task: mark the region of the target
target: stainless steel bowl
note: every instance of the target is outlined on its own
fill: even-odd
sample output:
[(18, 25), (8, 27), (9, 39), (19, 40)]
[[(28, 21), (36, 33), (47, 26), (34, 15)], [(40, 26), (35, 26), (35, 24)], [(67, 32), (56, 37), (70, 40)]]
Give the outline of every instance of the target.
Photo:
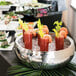
[[(62, 50), (57, 50), (59, 51), (54, 50), (54, 51), (49, 49), (49, 51), (47, 52), (43, 52), (35, 50), (37, 49), (33, 50), (29, 50), (24, 48), (24, 44), (22, 38), (24, 37), (22, 36), (21, 36), (17, 38), (16, 41), (16, 46), (17, 48), (16, 53), (18, 57), (21, 61), (23, 63), (29, 67), (31, 67), (35, 69), (52, 69), (64, 66), (66, 64), (71, 60), (74, 54), (75, 48), (74, 42), (68, 35), (66, 39), (67, 40), (68, 40), (70, 44), (69, 45), (68, 47)], [(53, 32), (52, 34), (51, 32), (52, 36), (54, 36)]]

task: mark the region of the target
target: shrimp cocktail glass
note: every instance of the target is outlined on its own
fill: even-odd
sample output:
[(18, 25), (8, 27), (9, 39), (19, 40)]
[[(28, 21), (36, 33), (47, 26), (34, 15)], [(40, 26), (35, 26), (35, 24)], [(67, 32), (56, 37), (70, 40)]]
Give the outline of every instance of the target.
[(35, 35), (36, 37), (36, 34), (34, 30), (30, 29), (27, 30), (29, 31), (24, 32), (24, 40), (25, 48), (28, 49), (32, 50), (32, 39)]
[(28, 31), (26, 32), (24, 32), (24, 40), (25, 48), (28, 49), (32, 49), (32, 33)]
[(64, 37), (62, 36), (58, 36), (60, 37), (55, 37), (55, 42), (56, 50), (59, 50), (64, 49)]
[[(43, 25), (42, 32), (43, 30), (44, 34), (49, 34), (49, 30), (47, 26), (45, 25)], [(41, 41), (40, 40), (43, 40), (41, 39), (40, 39), (40, 35), (38, 33), (38, 45), (40, 46)], [(44, 40), (45, 39), (47, 41), (48, 38), (44, 38), (42, 39)]]
[(48, 49), (49, 39), (47, 38), (41, 38), (40, 41), (41, 39), (40, 46), (40, 51), (48, 51)]
[(46, 34), (41, 38), (40, 39), (40, 51), (44, 51), (47, 52), (48, 51), (49, 43), (53, 42), (52, 41), (52, 39), (50, 35)]
[(23, 33), (24, 37), (23, 36), (24, 40), (25, 48), (28, 49), (32, 50), (32, 39), (35, 35), (36, 37), (36, 33), (34, 29), (32, 28), (31, 30), (28, 25), (24, 23), (23, 27), (24, 31), (23, 30), (24, 35)]
[(23, 43), (24, 41), (24, 34), (26, 31), (26, 30), (30, 29), (31, 31), (32, 34), (33, 32), (33, 36), (36, 36), (36, 31), (35, 33), (34, 29), (31, 24), (34, 24), (32, 22), (24, 23), (23, 22), (20, 18), (19, 20), (19, 24), (20, 24), (19, 28), (23, 30)]
[(56, 29), (53, 29), (53, 30), (55, 33), (55, 41), (56, 51), (64, 49), (64, 40), (67, 36), (68, 32), (68, 30), (64, 27), (59, 26), (63, 24), (61, 22), (59, 23), (58, 24), (56, 20), (55, 24), (57, 24)]
[(53, 42), (52, 41), (51, 35), (45, 34), (44, 34), (42, 30), (38, 30), (40, 31), (38, 32), (40, 36), (40, 43), (39, 41), (40, 45), (40, 51), (45, 52), (47, 52), (48, 51), (49, 43)]
[[(38, 21), (38, 31), (42, 30), (41, 31), (45, 34), (48, 34), (49, 33), (49, 29), (48, 29), (47, 25), (45, 25), (41, 24), (40, 18)], [(41, 38), (40, 40), (40, 34), (39, 33), (37, 34), (38, 38), (38, 44), (40, 47), (41, 40), (40, 42)]]

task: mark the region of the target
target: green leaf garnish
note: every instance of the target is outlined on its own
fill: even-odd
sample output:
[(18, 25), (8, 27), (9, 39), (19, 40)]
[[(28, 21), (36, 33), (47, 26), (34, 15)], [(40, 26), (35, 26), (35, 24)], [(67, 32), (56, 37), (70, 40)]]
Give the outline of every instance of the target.
[(6, 39), (2, 40), (0, 40), (0, 42), (3, 42), (8, 40)]
[(61, 29), (62, 22), (55, 21), (54, 24), (55, 25), (56, 23), (57, 27), (56, 25), (56, 29), (59, 33), (60, 27)]
[(7, 48), (11, 45), (3, 45), (5, 46), (0, 46), (0, 48)]
[(40, 31), (38, 32), (41, 38), (43, 38), (44, 34), (42, 30), (38, 30)]
[(56, 25), (55, 29), (52, 30), (55, 32), (56, 37), (59, 37), (59, 33), (62, 23), (62, 22), (55, 21), (54, 24), (55, 25), (56, 23), (57, 27)]
[(44, 34), (42, 30), (43, 28), (43, 24), (41, 24), (40, 18), (37, 23), (38, 23), (38, 27), (39, 31), (38, 34), (39, 32), (41, 38), (42, 36), (43, 38)]
[(62, 25), (62, 21), (60, 21), (59, 25)]
[(42, 30), (43, 26), (41, 23), (40, 18), (37, 23), (38, 25), (38, 29), (41, 30)]
[(20, 18), (19, 21), (20, 27), (22, 27), (23, 26), (23, 22)]
[(23, 33), (19, 33), (18, 36), (21, 36), (22, 34)]
[(23, 27), (24, 30), (27, 31), (29, 29), (27, 24), (24, 22)]
[(5, 34), (1, 34), (3, 35), (0, 35), (0, 37), (3, 36), (5, 36)]
[[(8, 70), (8, 74), (11, 76), (76, 76), (73, 72), (73, 70), (66, 67), (67, 66), (60, 68), (56, 69), (46, 70), (38, 69), (40, 70), (26, 67), (25, 66), (21, 64), (22, 65), (17, 65), (9, 68)], [(18, 61), (18, 63), (19, 63), (19, 62)], [(76, 67), (76, 66), (75, 65), (75, 67)], [(72, 70), (72, 71), (71, 72), (71, 70)]]
[(57, 30), (55, 29), (52, 30), (55, 32), (56, 37), (59, 37), (59, 34)]

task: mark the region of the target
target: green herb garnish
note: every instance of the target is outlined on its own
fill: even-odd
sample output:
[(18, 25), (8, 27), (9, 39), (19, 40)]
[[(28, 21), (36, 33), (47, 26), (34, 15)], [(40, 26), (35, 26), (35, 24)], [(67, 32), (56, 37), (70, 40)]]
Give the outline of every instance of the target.
[(57, 27), (56, 25), (55, 29), (52, 30), (55, 32), (56, 37), (59, 37), (59, 33), (62, 23), (62, 22), (55, 21), (54, 24), (55, 25), (56, 23)]
[(23, 28), (25, 31), (28, 31), (29, 29), (26, 23), (24, 21)]
[(5, 34), (1, 34), (3, 35), (0, 35), (0, 37), (5, 36)]
[(60, 27), (61, 29), (62, 22), (55, 21), (54, 24), (55, 25), (56, 23), (57, 27), (56, 25), (56, 29), (59, 33)]
[(11, 45), (3, 45), (5, 46), (0, 46), (0, 48), (7, 48)]
[(44, 36), (43, 30), (42, 32), (43, 26), (43, 24), (41, 24), (40, 18), (37, 23), (38, 25), (39, 32), (38, 32), (41, 38), (42, 37)]
[(53, 29), (53, 30), (55, 33), (56, 37), (59, 37), (59, 34), (56, 29)]
[(23, 34), (21, 33), (19, 34), (17, 35), (20, 36)]
[(6, 39), (2, 40), (0, 40), (0, 42), (3, 42), (8, 40)]
[(43, 25), (41, 23), (40, 18), (37, 23), (38, 25), (38, 29), (41, 30), (43, 29)]

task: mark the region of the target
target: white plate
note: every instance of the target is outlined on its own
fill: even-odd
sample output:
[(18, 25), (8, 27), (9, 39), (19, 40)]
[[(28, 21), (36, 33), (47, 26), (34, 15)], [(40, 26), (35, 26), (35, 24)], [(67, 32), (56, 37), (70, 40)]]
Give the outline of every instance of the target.
[(14, 32), (17, 28), (19, 24), (18, 21), (12, 21), (8, 24), (6, 26), (4, 22), (6, 22), (4, 20), (0, 22), (0, 30), (8, 30), (6, 31), (10, 30), (14, 30)]
[[(32, 9), (32, 8), (35, 9), (45, 8), (51, 6), (51, 4), (47, 4), (41, 3), (27, 3), (29, 4), (24, 4), (24, 6)], [(35, 5), (38, 5), (40, 7), (35, 7)], [(32, 6), (29, 6), (30, 5)]]
[(14, 46), (14, 42), (13, 42), (9, 44), (10, 46), (6, 48), (0, 48), (1, 51), (12, 51)]

